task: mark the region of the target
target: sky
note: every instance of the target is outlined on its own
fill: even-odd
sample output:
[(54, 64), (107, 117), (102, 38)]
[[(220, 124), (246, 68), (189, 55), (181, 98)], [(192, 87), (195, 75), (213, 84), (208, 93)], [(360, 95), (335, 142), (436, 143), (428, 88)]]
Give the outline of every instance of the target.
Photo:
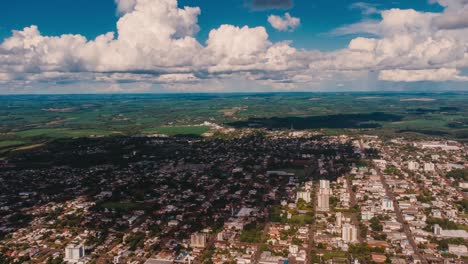
[(0, 94), (81, 93), (210, 92), (315, 91), (429, 91), (468, 90), (468, 0), (397, 0), (393, 1), (309, 0), (97, 0), (16, 0), (3, 3), (0, 12)]

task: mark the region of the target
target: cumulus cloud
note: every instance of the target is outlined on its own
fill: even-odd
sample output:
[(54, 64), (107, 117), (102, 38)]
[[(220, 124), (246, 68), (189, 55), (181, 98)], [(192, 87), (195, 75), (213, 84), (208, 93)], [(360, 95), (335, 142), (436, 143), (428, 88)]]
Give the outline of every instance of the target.
[(436, 28), (443, 29), (451, 30), (456, 29), (468, 28), (468, 0), (432, 0), (433, 3), (437, 3), (446, 8), (443, 13), (433, 18), (433, 24)]
[(442, 68), (440, 69), (411, 70), (384, 70), (380, 72), (379, 77), (380, 80), (389, 81), (412, 82), (423, 81), (468, 81), (468, 76), (460, 76), (460, 71), (456, 69), (446, 68)]
[(285, 13), (284, 17), (273, 15), (268, 16), (268, 21), (272, 27), (280, 31), (292, 31), (297, 28), (300, 24), (300, 19), (295, 17), (292, 17), (289, 13)]
[(293, 7), (293, 0), (252, 0), (249, 6), (253, 9), (256, 10), (276, 9), (289, 9)]
[(375, 4), (368, 3), (364, 2), (356, 2), (350, 5), (350, 9), (357, 9), (361, 10), (362, 14), (367, 15), (379, 14), (380, 12), (380, 11)]
[(368, 19), (370, 20), (366, 20), (351, 24), (342, 26), (331, 31), (331, 35), (341, 36), (342, 35), (347, 35), (365, 33), (376, 35), (378, 34), (379, 22), (380, 21), (376, 20)]
[(117, 5), (117, 12), (120, 14), (125, 14), (125, 13), (133, 11), (136, 5), (137, 0), (114, 0)]
[[(398, 82), (431, 81), (468, 81), (464, 76), (460, 75), (460, 70), (468, 68), (468, 29), (458, 27), (448, 30), (433, 25), (441, 16), (465, 6), (467, 0), (439, 0), (445, 8), (444, 13), (432, 13), (398, 9), (382, 10), (380, 20), (367, 20), (341, 30), (342, 33), (372, 33), (373, 37), (355, 37), (346, 48), (325, 52), (295, 49), (290, 42), (272, 42), (265, 27), (223, 25), (210, 31), (206, 43), (199, 43), (194, 36), (199, 31), (198, 20), (201, 10), (197, 7), (178, 7), (177, 0), (118, 0), (117, 4), (122, 15), (117, 22), (117, 31), (103, 34), (91, 40), (81, 35), (43, 36), (36, 25), (17, 30), (0, 44), (0, 83), (9, 87), (33, 87), (39, 83), (70, 83), (77, 82), (96, 83), (103, 88), (124, 89), (132, 82), (142, 87), (153, 87), (154, 83), (166, 89), (191, 86), (201, 88), (203, 83), (211, 83), (212, 88), (231, 87), (235, 85), (219, 85), (220, 80), (244, 80), (262, 87), (268, 86), (286, 89), (316, 87), (321, 84), (334, 86), (338, 83), (348, 84), (361, 78), (366, 78), (372, 71), (381, 80)], [(298, 26), (300, 22), (286, 13), (284, 17), (270, 17), (270, 23), (279, 30), (289, 30)]]
[(437, 17), (435, 17), (433, 21), (435, 26), (441, 29), (454, 29), (467, 28), (468, 26), (468, 6), (464, 9), (459, 11), (456, 15), (452, 14), (447, 14), (447, 13)]

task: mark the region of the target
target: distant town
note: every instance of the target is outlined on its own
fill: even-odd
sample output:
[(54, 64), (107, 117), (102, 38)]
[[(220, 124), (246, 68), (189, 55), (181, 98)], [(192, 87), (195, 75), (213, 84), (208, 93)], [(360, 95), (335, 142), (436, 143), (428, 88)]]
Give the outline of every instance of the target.
[(468, 145), (456, 141), (444, 140), (435, 141), (360, 135), (327, 135), (305, 131), (242, 129), (234, 139), (179, 137), (164, 137), (160, 135), (123, 136), (103, 138), (63, 140), (27, 152), (0, 162), (0, 263), (121, 263), (144, 264), (197, 263), (283, 264), (342, 263), (468, 263)]

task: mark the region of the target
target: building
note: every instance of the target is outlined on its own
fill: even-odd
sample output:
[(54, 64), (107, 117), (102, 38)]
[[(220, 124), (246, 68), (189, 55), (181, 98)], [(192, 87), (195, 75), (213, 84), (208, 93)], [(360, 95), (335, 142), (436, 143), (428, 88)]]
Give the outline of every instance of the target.
[(320, 187), (318, 188), (323, 189), (329, 189), (330, 187), (330, 181), (328, 180), (320, 180)]
[(324, 212), (328, 212), (330, 210), (329, 205), (329, 203), (330, 195), (326, 193), (319, 193), (317, 197), (318, 197), (317, 210), (318, 211)]
[(455, 245), (449, 244), (448, 247), (448, 252), (455, 255), (460, 256), (468, 256), (468, 254), (467, 247), (464, 245)]
[(284, 257), (278, 256), (273, 256), (271, 252), (267, 251), (266, 251), (262, 253), (260, 259), (258, 263), (261, 264), (275, 264), (284, 263), (285, 259)]
[(297, 254), (299, 251), (299, 247), (296, 245), (290, 245), (289, 248), (289, 253), (293, 254)]
[(343, 218), (342, 220), (343, 217), (341, 212), (337, 212), (336, 215), (336, 227), (338, 227), (338, 228), (342, 226), (342, 222)]
[(419, 164), (418, 162), (410, 161), (408, 163), (408, 169), (412, 171), (415, 171), (419, 169)]
[(207, 238), (206, 234), (196, 232), (198, 233), (193, 233), (191, 236), (191, 241), (190, 246), (194, 248), (205, 248), (207, 240)]
[(357, 229), (355, 226), (348, 223), (347, 223), (342, 226), (342, 237), (343, 241), (348, 242), (357, 242)]
[(85, 250), (84, 245), (80, 244), (81, 245), (75, 244), (69, 244), (65, 249), (65, 256), (64, 261), (67, 263), (85, 263), (84, 257), (85, 255)]
[(437, 237), (448, 238), (461, 238), (468, 239), (468, 232), (467, 232), (464, 230), (444, 230), (437, 224), (435, 224), (434, 227), (434, 233)]
[(299, 199), (303, 199), (306, 203), (310, 203), (311, 201), (311, 192), (309, 191), (298, 191), (297, 194), (296, 199), (296, 203), (297, 203)]
[(327, 180), (320, 180), (320, 185), (319, 192), (317, 196), (317, 211), (328, 212), (330, 209), (329, 203), (331, 191), (330, 188), (330, 182)]
[(175, 261), (175, 257), (174, 257), (172, 252), (166, 251), (161, 251), (154, 257), (147, 259), (145, 263), (143, 264), (173, 264)]
[(393, 211), (394, 209), (393, 201), (392, 199), (388, 197), (384, 197), (382, 200), (382, 209), (386, 211)]
[(434, 163), (430, 162), (428, 163), (424, 163), (424, 171), (427, 172), (433, 172), (435, 171), (435, 167)]
[(369, 220), (373, 218), (374, 216), (374, 212), (370, 211), (362, 211), (361, 215), (361, 219), (364, 220)]

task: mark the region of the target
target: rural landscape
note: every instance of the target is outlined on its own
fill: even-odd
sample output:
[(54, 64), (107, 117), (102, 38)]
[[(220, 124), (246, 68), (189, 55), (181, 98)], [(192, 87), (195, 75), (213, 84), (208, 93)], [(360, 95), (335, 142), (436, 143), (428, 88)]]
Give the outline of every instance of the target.
[(156, 134), (172, 136), (181, 135), (191, 135), (195, 136), (212, 135), (226, 136), (228, 128), (262, 128), (271, 130), (278, 129), (316, 130), (326, 133), (337, 133), (341, 131), (385, 135), (437, 136), (465, 141), (468, 139), (468, 94), (463, 92), (453, 93), (422, 94), (418, 93), (322, 93), (235, 94), (133, 95), (34, 95), (0, 96), (0, 150), (3, 155), (8, 152), (31, 148), (55, 139), (146, 134)]

